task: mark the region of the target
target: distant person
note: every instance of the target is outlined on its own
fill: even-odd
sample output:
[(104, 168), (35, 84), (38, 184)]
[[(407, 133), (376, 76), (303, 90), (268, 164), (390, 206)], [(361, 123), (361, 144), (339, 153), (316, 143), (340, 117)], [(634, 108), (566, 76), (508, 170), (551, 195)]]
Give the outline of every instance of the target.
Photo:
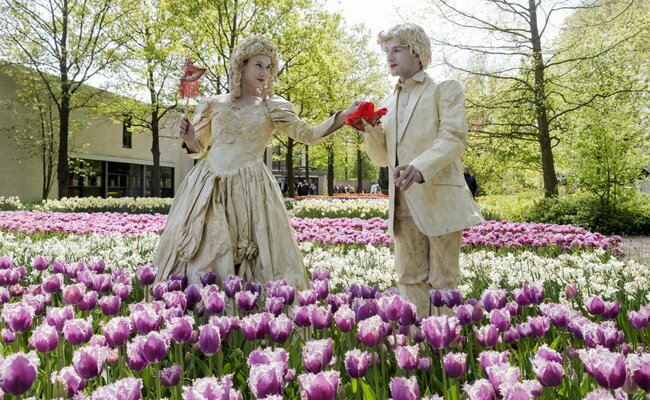
[(471, 172), (469, 167), (465, 165), (464, 170), (464, 177), (468, 187), (474, 199), (475, 199), (477, 191), (478, 185), (477, 187), (477, 182), (475, 177)]
[(378, 183), (373, 183), (371, 186), (370, 193), (373, 194), (377, 194), (381, 193), (381, 189)]

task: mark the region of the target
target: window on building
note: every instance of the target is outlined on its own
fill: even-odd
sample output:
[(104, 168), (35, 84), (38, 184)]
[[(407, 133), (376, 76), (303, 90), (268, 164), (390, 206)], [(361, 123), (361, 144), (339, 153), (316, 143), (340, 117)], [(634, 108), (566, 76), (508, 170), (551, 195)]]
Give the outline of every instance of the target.
[(122, 147), (125, 148), (132, 148), (132, 116), (130, 115), (126, 115), (123, 121), (122, 140)]
[(67, 195), (71, 197), (104, 197), (104, 164), (102, 161), (82, 159), (78, 161), (76, 167), (71, 170), (68, 180), (68, 191)]
[[(164, 167), (160, 166), (160, 173), (161, 197), (174, 197), (174, 167)], [(152, 196), (153, 185), (152, 172), (153, 166), (145, 166), (145, 196)]]

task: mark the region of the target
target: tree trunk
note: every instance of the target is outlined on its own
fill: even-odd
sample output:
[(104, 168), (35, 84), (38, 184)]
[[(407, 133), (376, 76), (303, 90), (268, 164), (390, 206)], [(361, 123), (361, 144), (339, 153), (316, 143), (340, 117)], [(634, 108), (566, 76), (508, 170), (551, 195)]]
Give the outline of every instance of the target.
[(287, 197), (294, 197), (295, 193), (293, 161), (293, 150), (295, 143), (292, 138), (288, 137), (287, 144), (287, 152), (285, 156), (285, 163), (287, 170), (286, 180), (287, 182)]
[(151, 151), (153, 159), (153, 164), (151, 176), (152, 180), (151, 197), (161, 197), (160, 159), (159, 131), (158, 106), (157, 96), (154, 85), (154, 73), (153, 68), (149, 67), (148, 70), (148, 82), (147, 82), (150, 93), (151, 107), (151, 122), (152, 144)]
[(358, 143), (357, 145), (357, 187), (356, 189), (357, 193), (362, 193), (363, 186), (362, 183), (363, 172), (362, 161), (362, 157), (363, 157), (361, 149)]
[(307, 145), (304, 146), (305, 150), (305, 182), (311, 187), (310, 181), (309, 168), (309, 146)]
[(69, 107), (69, 96), (65, 93), (62, 97), (59, 112), (59, 120), (60, 124), (59, 129), (59, 145), (57, 170), (58, 192), (58, 198), (60, 199), (67, 196), (67, 184), (69, 171), (68, 160), (68, 146), (69, 116), (70, 112)]
[(327, 151), (327, 192), (329, 196), (333, 196), (334, 192), (334, 143), (330, 143), (326, 145)]
[(549, 125), (546, 102), (545, 81), (544, 82), (545, 67), (542, 54), (541, 41), (538, 29), (536, 11), (536, 0), (529, 0), (530, 24), (531, 40), (533, 51), (535, 82), (534, 89), (535, 93), (534, 102), (538, 127), (538, 139), (540, 146), (543, 176), (544, 181), (545, 197), (556, 197), (558, 194), (557, 183), (557, 179), (554, 166), (554, 160), (549, 129)]

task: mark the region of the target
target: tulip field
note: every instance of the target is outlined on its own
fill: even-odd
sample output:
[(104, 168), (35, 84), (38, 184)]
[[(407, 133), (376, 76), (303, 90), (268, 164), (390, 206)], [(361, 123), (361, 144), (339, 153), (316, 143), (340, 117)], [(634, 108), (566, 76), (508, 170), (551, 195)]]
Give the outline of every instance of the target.
[(311, 278), (311, 288), (301, 291), (280, 280), (263, 285), (230, 275), (220, 283), (212, 272), (201, 276), (201, 284), (188, 285), (184, 276), (171, 276), (166, 282), (154, 282), (156, 271), (152, 258), (165, 223), (165, 200), (120, 204), (120, 212), (113, 212), (99, 199), (89, 207), (82, 200), (26, 208), (19, 204), (11, 211), (0, 211), (0, 391), (6, 399), (268, 399), (396, 399), (650, 399), (650, 267), (623, 257), (620, 237), (600, 235), (574, 226), (490, 221), (464, 231), (461, 256), (462, 284), (455, 290), (431, 290), (432, 316), (419, 318), (414, 307), (396, 291), (391, 239), (387, 233), (387, 199), (305, 199), (291, 204), (292, 224)]

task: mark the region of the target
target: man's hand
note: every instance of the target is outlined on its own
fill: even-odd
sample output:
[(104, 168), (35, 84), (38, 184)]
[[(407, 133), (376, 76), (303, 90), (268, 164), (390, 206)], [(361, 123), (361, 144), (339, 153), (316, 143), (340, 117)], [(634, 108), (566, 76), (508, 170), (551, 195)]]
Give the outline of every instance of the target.
[(397, 166), (394, 171), (394, 179), (395, 185), (399, 190), (404, 191), (408, 190), (412, 185), (414, 183), (422, 183), (424, 180), (419, 170), (410, 164), (406, 164)]

